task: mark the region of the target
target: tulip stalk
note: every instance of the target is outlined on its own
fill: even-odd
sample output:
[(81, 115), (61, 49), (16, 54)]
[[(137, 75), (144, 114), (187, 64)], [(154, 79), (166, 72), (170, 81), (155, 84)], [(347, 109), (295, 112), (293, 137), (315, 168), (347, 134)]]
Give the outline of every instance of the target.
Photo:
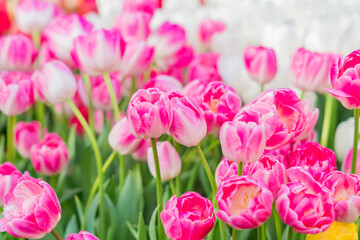
[(293, 240), (294, 230), (293, 228), (289, 226), (288, 233), (288, 235), (287, 240)]
[(120, 191), (121, 191), (124, 185), (125, 181), (125, 162), (124, 155), (119, 154), (119, 179)]
[(355, 123), (354, 124), (354, 135), (353, 150), (352, 163), (351, 172), (352, 174), (356, 174), (356, 170), (357, 154), (358, 141), (359, 127), (359, 109), (354, 109), (354, 119)]
[(15, 161), (16, 151), (15, 153), (14, 141), (14, 137), (13, 130), (16, 124), (16, 116), (8, 116), (7, 125), (7, 157), (8, 161), (13, 162)]
[(201, 145), (197, 145), (196, 147), (201, 160), (204, 167), (210, 183), (213, 193), (216, 194), (217, 188), (214, 178), (214, 177), (209, 166), (207, 161), (204, 155), (200, 146)]
[(88, 75), (87, 74), (83, 74), (83, 77), (85, 84), (86, 87), (89, 104), (89, 108), (88, 106), (89, 112), (89, 121), (90, 127), (93, 133), (95, 132), (95, 127), (94, 114), (94, 110), (92, 98), (91, 87), (90, 79)]
[(105, 81), (110, 95), (111, 100), (113, 107), (113, 109), (115, 116), (116, 121), (119, 121), (120, 117), (120, 114), (118, 105), (115, 93), (113, 87), (111, 83), (111, 79), (110, 78), (109, 73), (105, 73), (104, 76)]
[(238, 231), (235, 229), (233, 229), (232, 234), (232, 240), (237, 240), (238, 236)]
[(64, 240), (62, 238), (54, 228), (51, 232), (54, 237), (58, 240)]
[(275, 227), (276, 231), (277, 239), (282, 239), (282, 232), (281, 225), (281, 221), (280, 217), (275, 208), (273, 204), (273, 211), (275, 222)]
[(326, 95), (326, 99), (324, 117), (321, 135), (321, 140), (320, 142), (323, 147), (329, 147), (330, 144), (329, 139), (334, 135), (331, 125), (332, 127), (332, 121), (335, 121), (334, 116), (336, 116), (337, 101), (331, 94), (327, 93)]
[(160, 214), (161, 210), (163, 209), (162, 204), (162, 187), (161, 178), (160, 167), (157, 149), (156, 144), (156, 140), (155, 138), (151, 138), (151, 142), (154, 158), (156, 173), (156, 179), (157, 199), (157, 205), (159, 206), (158, 217), (158, 232), (159, 238), (160, 240), (164, 239), (163, 234), (163, 228), (161, 223)]
[(44, 134), (44, 130), (45, 126), (44, 121), (45, 107), (44, 103), (40, 102), (37, 102), (36, 105), (36, 109), (35, 107), (37, 117), (40, 123), (40, 127), (41, 131), (40, 135), (41, 137), (42, 138)]
[(104, 180), (102, 168), (102, 159), (99, 147), (97, 143), (94, 135), (89, 126), (87, 122), (79, 110), (76, 106), (72, 101), (73, 100), (68, 99), (67, 101), (70, 107), (80, 122), (86, 133), (87, 134), (93, 148), (95, 154), (97, 169), (99, 180), (99, 184), (100, 206), (100, 234), (101, 238), (105, 238), (105, 207), (104, 203), (105, 199), (105, 195), (104, 188), (103, 184)]
[(243, 172), (243, 162), (239, 162), (238, 167), (238, 176), (242, 176)]

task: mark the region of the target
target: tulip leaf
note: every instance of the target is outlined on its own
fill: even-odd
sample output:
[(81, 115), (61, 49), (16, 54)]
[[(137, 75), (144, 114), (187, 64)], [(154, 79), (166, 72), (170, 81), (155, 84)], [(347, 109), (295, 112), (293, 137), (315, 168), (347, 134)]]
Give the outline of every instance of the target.
[(146, 229), (142, 213), (141, 211), (139, 215), (138, 228), (138, 240), (147, 240), (146, 233)]
[(96, 195), (93, 200), (91, 204), (90, 205), (86, 220), (86, 230), (90, 232), (95, 232), (96, 216), (97, 211), (99, 204), (99, 194), (96, 194)]
[(67, 189), (63, 194), (59, 200), (61, 204), (62, 204), (68, 200), (72, 198), (76, 195), (82, 191), (82, 189), (80, 188), (76, 188), (72, 189)]
[(157, 214), (159, 207), (160, 206), (157, 206), (152, 214), (149, 224), (149, 232), (150, 240), (157, 240), (156, 231), (157, 231), (156, 224)]
[(107, 213), (110, 218), (110, 222), (108, 222), (108, 226), (107, 239), (114, 239), (115, 232), (116, 214), (116, 209), (113, 203), (107, 194), (105, 196), (105, 201)]
[(138, 239), (138, 234), (132, 225), (127, 221), (126, 223), (132, 235), (135, 239)]
[(65, 231), (64, 237), (65, 237), (72, 233), (78, 233), (79, 231), (78, 222), (77, 224), (76, 216), (73, 214), (66, 226)]

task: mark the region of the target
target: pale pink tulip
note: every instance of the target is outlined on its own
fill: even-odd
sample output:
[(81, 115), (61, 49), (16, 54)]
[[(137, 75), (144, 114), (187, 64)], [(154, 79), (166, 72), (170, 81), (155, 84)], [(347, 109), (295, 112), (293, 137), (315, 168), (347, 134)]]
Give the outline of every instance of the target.
[(221, 80), (221, 76), (220, 76), (218, 71), (217, 64), (219, 56), (219, 54), (211, 53), (202, 53), (195, 56), (195, 57), (189, 64), (187, 72), (187, 79), (188, 81), (192, 81), (198, 79), (206, 82), (209, 83), (209, 82)]
[(0, 207), (4, 206), (5, 202), (5, 197), (9, 190), (16, 185), (18, 180), (22, 175), (20, 171), (10, 162), (6, 162), (2, 164), (0, 164)]
[(23, 122), (21, 121), (16, 123), (14, 131), (15, 133), (15, 140), (16, 148), (19, 154), (24, 158), (30, 158), (30, 155), (31, 147), (39, 142), (40, 142), (41, 136), (41, 127), (40, 123), (36, 121), (30, 122)]
[(208, 83), (202, 80), (194, 80), (189, 83), (183, 88), (182, 93), (187, 96), (192, 97), (192, 98), (198, 106), (201, 106), (202, 102), (202, 95), (206, 88), (208, 84)]
[(173, 77), (168, 75), (160, 74), (150, 79), (144, 86), (145, 89), (152, 88), (157, 88), (160, 90), (164, 92), (177, 91), (181, 91), (182, 89), (182, 85), (180, 81)]
[(217, 33), (223, 32), (226, 28), (226, 24), (224, 22), (217, 20), (207, 19), (203, 21), (202, 21), (199, 28), (199, 36), (200, 40), (205, 46), (209, 46), (209, 45), (211, 42), (212, 37)]
[(126, 42), (127, 42), (133, 39), (143, 40), (147, 39), (150, 33), (150, 27), (151, 15), (147, 13), (141, 12), (127, 12), (120, 14), (116, 19), (114, 24), (114, 28), (116, 28), (120, 30), (121, 34)]
[(146, 162), (147, 158), (147, 152), (150, 147), (151, 147), (151, 143), (150, 139), (139, 139), (141, 140), (137, 148), (132, 154), (131, 156), (136, 160), (142, 162)]

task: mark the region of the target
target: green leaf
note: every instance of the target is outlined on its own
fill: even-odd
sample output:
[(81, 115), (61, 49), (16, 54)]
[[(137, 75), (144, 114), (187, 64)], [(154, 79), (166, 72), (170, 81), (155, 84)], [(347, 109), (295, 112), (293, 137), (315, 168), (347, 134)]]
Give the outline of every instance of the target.
[(142, 213), (141, 211), (139, 215), (138, 228), (138, 240), (147, 240), (146, 233), (146, 229)]
[(150, 240), (157, 240), (156, 232), (157, 232), (156, 224), (157, 214), (159, 207), (160, 206), (157, 206), (152, 214), (149, 224), (149, 230)]
[(131, 233), (135, 239), (138, 239), (138, 234), (134, 228), (130, 223), (130, 222), (127, 221), (126, 223)]
[(65, 233), (64, 237), (65, 237), (72, 233), (78, 233), (79, 231), (78, 222), (77, 224), (76, 216), (73, 214), (68, 223), (65, 229)]
[(99, 194), (97, 193), (94, 198), (91, 204), (90, 205), (86, 220), (86, 227), (87, 231), (94, 233), (95, 233), (96, 216), (97, 210), (99, 206)]
[(68, 200), (72, 198), (77, 194), (81, 192), (83, 190), (80, 188), (76, 188), (74, 189), (70, 189), (65, 191), (62, 196), (61, 195), (60, 202), (61, 204)]
[(105, 196), (105, 205), (107, 212), (107, 213), (110, 218), (106, 217), (111, 221), (106, 224), (108, 224), (107, 239), (114, 239), (115, 232), (116, 226), (116, 209), (113, 203), (107, 194)]
[(74, 198), (77, 211), (78, 215), (80, 219), (80, 222), (83, 222), (84, 218), (84, 214), (82, 204), (79, 199), (77, 195), (75, 195)]

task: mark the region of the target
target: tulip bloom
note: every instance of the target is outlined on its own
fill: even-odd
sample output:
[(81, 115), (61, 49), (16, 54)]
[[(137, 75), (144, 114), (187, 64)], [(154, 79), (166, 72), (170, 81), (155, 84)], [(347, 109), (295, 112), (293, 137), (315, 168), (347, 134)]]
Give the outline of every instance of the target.
[(99, 76), (108, 73), (120, 70), (121, 64), (121, 59), (125, 48), (125, 44), (120, 34), (119, 30), (115, 29), (109, 30), (101, 29), (92, 32), (87, 35), (83, 35), (78, 37), (74, 39), (72, 54), (73, 59), (77, 67), (83, 72), (91, 76)]
[(179, 93), (179, 92), (174, 91), (167, 94), (171, 102), (171, 106), (173, 118), (170, 128), (170, 133), (173, 138), (179, 143), (188, 147), (195, 146), (199, 144), (201, 140), (206, 136), (207, 128), (205, 118), (203, 113), (194, 103), (190, 98)]
[(176, 91), (180, 91), (182, 90), (182, 86), (181, 82), (177, 79), (173, 77), (168, 75), (160, 74), (150, 79), (144, 86), (145, 89), (152, 88), (157, 88), (161, 91), (165, 92)]
[(43, 140), (36, 144), (31, 148), (31, 160), (36, 171), (45, 175), (48, 176), (56, 175), (65, 169), (69, 161), (69, 157), (67, 148), (65, 142), (61, 138), (61, 137), (54, 133), (49, 133), (44, 136)]
[(360, 179), (358, 176), (344, 173), (339, 171), (335, 171), (327, 175), (326, 179), (324, 181), (324, 185), (332, 191), (334, 200), (335, 210), (335, 220), (339, 222), (351, 223), (355, 221), (360, 215)]
[(109, 143), (112, 148), (118, 152), (123, 155), (126, 155), (134, 152), (138, 147), (141, 141), (142, 140), (137, 138), (131, 133), (130, 128), (128, 121), (126, 117), (124, 117), (114, 125), (109, 134), (108, 139)]
[(199, 28), (199, 36), (200, 40), (205, 46), (209, 46), (211, 42), (211, 40), (214, 35), (214, 34), (222, 32), (226, 29), (226, 26), (224, 22), (217, 20), (207, 19), (203, 21), (202, 21)]
[[(167, 142), (157, 142), (156, 145), (158, 153), (159, 162), (161, 179), (163, 181), (167, 181), (174, 178), (180, 174), (181, 168), (181, 160), (179, 155), (176, 150), (172, 145), (171, 143), (166, 141)], [(154, 159), (153, 150), (152, 148), (148, 148), (147, 153), (147, 160), (149, 169), (154, 178), (155, 176), (156, 178), (156, 172)]]
[(123, 3), (123, 12), (142, 12), (147, 13), (151, 15), (153, 15), (156, 9), (160, 8), (160, 4), (159, 0), (139, 0), (135, 1), (131, 0), (124, 0)]
[(25, 36), (19, 34), (17, 35), (7, 35), (0, 37), (0, 71), (8, 70), (9, 71), (31, 71), (33, 63), (37, 55), (37, 51), (31, 39)]
[(53, 229), (55, 228), (61, 217), (61, 209), (60, 204), (55, 192), (50, 185), (45, 182), (41, 179), (37, 179), (27, 176), (20, 177), (15, 187), (11, 188), (5, 198), (5, 204), (3, 213), (4, 217), (0, 219), (0, 232), (6, 232), (15, 237), (20, 238), (39, 239), (43, 237)]
[(79, 234), (73, 233), (68, 235), (65, 239), (66, 240), (100, 240), (97, 237), (90, 233), (86, 231), (80, 231)]
[(11, 116), (18, 115), (25, 112), (32, 106), (34, 102), (33, 83), (29, 74), (21, 72), (9, 72), (5, 71), (0, 74), (0, 109), (5, 115)]
[(275, 76), (277, 72), (277, 61), (275, 51), (272, 49), (261, 46), (257, 47), (252, 46), (248, 46), (244, 52), (244, 60), (245, 66), (251, 78), (257, 82), (262, 85), (267, 83), (271, 81)]
[(121, 34), (126, 42), (127, 42), (133, 39), (143, 40), (147, 39), (150, 33), (150, 27), (151, 15), (147, 13), (141, 12), (127, 12), (120, 14), (116, 19), (114, 24), (114, 28), (116, 28), (120, 30)]
[(227, 179), (220, 185), (217, 191), (216, 198), (220, 209), (216, 213), (217, 217), (228, 224), (233, 228), (238, 230), (255, 228), (260, 226), (270, 217), (273, 199), (273, 196), (271, 192), (261, 180), (256, 180), (248, 176), (238, 176)]
[(236, 162), (230, 161), (224, 158), (220, 161), (220, 162), (216, 169), (215, 174), (215, 178), (216, 184), (218, 187), (221, 183), (230, 178), (238, 175), (238, 165)]
[(191, 239), (196, 240), (204, 239), (214, 226), (215, 220), (213, 205), (211, 201), (203, 197), (196, 192), (188, 192), (183, 194), (179, 199), (176, 195), (172, 196), (161, 213), (160, 217), (165, 230), (166, 235), (171, 239), (176, 240), (187, 240)]
[(30, 153), (31, 147), (39, 142), (40, 142), (41, 136), (41, 126), (39, 122), (35, 121), (27, 123), (28, 122), (23, 122), (19, 121), (15, 126), (15, 138), (16, 148), (20, 155), (24, 158), (30, 158)]
[(188, 81), (192, 81), (198, 79), (199, 79), (208, 83), (213, 81), (217, 81), (221, 80), (221, 77), (218, 71), (217, 63), (219, 58), (219, 54), (211, 53), (202, 53), (200, 54), (199, 54), (189, 63), (187, 73), (187, 79)]
[(130, 128), (132, 132), (136, 137), (141, 138), (158, 138), (163, 134), (168, 133), (170, 127), (172, 122), (172, 118), (171, 103), (167, 95), (155, 88), (148, 89), (141, 89), (136, 92), (131, 98), (127, 112), (127, 118), (129, 122)]
[(150, 147), (151, 149), (151, 143), (150, 139), (141, 139), (139, 144), (136, 149), (131, 155), (134, 159), (141, 162), (145, 162), (147, 159), (147, 152)]
[(72, 72), (62, 61), (54, 60), (44, 65), (40, 70), (33, 73), (32, 77), (34, 81), (36, 90), (40, 96), (44, 97), (47, 101), (54, 104), (61, 103), (67, 100), (72, 98), (75, 94), (77, 87), (76, 81), (74, 76)]
[(5, 197), (9, 190), (16, 185), (18, 180), (22, 175), (20, 171), (10, 162), (6, 162), (2, 164), (0, 164), (0, 207), (4, 206), (5, 201)]
[(192, 98), (198, 106), (201, 106), (202, 102), (202, 95), (208, 85), (209, 84), (202, 80), (193, 80), (184, 87), (181, 92), (185, 95), (191, 97), (193, 97)]

